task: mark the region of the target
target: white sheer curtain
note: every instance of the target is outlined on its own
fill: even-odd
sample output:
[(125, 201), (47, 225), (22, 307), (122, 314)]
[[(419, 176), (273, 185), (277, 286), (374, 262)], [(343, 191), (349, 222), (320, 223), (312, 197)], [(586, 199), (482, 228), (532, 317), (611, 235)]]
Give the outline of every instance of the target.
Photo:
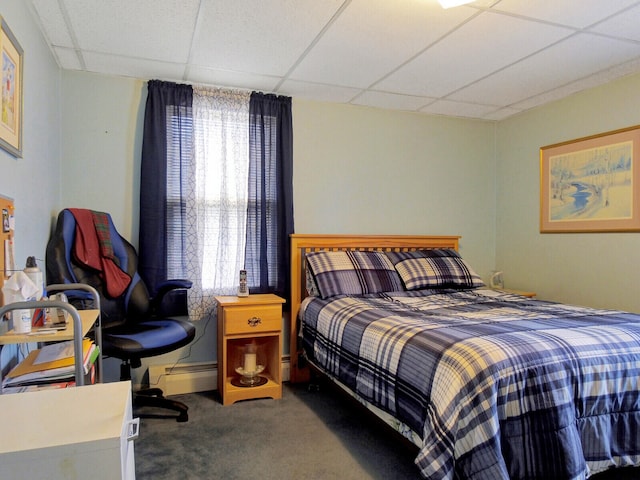
[(215, 307), (213, 295), (237, 294), (239, 271), (244, 265), (248, 189), (249, 109), (250, 93), (194, 86), (193, 95), (194, 148), (192, 172), (187, 173), (186, 212), (186, 242), (187, 278), (194, 280), (194, 285), (189, 291), (189, 314), (192, 319), (199, 319), (211, 313)]

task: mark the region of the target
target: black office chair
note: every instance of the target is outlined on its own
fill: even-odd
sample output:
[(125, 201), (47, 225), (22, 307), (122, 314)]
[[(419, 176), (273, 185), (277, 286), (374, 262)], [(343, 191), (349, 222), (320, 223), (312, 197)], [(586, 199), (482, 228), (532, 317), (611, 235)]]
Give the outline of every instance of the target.
[[(65, 209), (59, 213), (56, 227), (48, 243), (46, 253), (46, 278), (48, 284), (83, 283), (93, 287), (100, 293), (103, 355), (122, 360), (120, 380), (131, 380), (131, 368), (141, 367), (141, 359), (170, 352), (190, 343), (195, 335), (195, 328), (190, 322), (179, 319), (163, 317), (168, 309), (171, 315), (186, 314), (186, 289), (191, 288), (191, 282), (184, 280), (171, 280), (164, 283), (153, 299), (137, 272), (137, 254), (133, 246), (118, 234), (109, 214), (83, 209)], [(187, 405), (165, 398), (160, 389), (152, 388), (134, 393), (134, 407), (147, 406), (167, 408), (177, 412), (176, 421), (183, 422), (188, 420)], [(82, 309), (82, 303), (88, 300), (86, 291), (66, 291), (70, 301)], [(138, 415), (143, 416), (164, 416), (160, 415)]]

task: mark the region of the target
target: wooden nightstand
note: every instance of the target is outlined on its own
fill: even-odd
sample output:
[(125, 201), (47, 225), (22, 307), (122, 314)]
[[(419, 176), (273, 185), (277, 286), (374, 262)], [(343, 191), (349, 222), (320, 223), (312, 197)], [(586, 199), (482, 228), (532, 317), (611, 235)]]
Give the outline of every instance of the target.
[[(224, 406), (240, 400), (269, 397), (276, 399), (282, 398), (282, 305), (286, 300), (272, 294), (255, 294), (247, 297), (227, 296), (214, 297), (218, 304), (217, 320), (218, 324), (217, 348), (218, 366), (218, 390)], [(235, 368), (244, 366), (245, 348), (247, 344), (255, 344), (257, 348), (256, 364), (265, 366), (260, 376), (266, 378), (266, 383), (254, 386), (241, 386), (240, 377)]]

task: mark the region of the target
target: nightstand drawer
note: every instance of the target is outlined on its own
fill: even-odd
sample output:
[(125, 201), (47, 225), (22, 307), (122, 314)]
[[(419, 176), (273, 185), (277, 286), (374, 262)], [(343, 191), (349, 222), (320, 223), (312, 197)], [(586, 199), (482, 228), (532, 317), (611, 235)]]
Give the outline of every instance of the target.
[(276, 331), (280, 331), (282, 324), (282, 311), (280, 303), (275, 305), (252, 306), (228, 308), (224, 310), (224, 321), (225, 335), (242, 334), (249, 334)]

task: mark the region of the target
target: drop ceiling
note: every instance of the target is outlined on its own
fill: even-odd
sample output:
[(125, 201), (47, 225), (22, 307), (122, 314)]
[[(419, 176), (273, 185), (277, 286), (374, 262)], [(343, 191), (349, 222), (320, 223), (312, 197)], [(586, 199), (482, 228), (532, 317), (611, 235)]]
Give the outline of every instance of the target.
[(489, 120), (501, 120), (518, 113), (640, 71), (640, 0), (479, 0), (467, 5), (444, 10), (435, 0), (30, 0), (31, 10), (60, 68), (113, 75), (256, 90), (306, 99)]

